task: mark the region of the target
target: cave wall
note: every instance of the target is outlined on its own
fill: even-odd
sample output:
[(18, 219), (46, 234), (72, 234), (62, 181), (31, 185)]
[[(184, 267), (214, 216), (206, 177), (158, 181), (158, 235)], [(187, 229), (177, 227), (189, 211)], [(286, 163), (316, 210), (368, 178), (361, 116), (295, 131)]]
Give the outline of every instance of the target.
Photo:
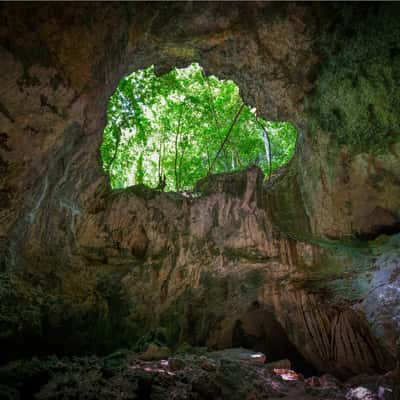
[[(352, 372), (390, 367), (399, 351), (399, 263), (398, 240), (400, 205), (399, 73), (400, 67), (398, 5), (359, 5), (243, 2), (237, 3), (180, 3), (24, 4), (1, 4), (0, 172), (1, 338), (5, 360), (32, 352), (31, 343), (37, 343), (35, 352), (107, 352), (119, 346), (130, 345), (148, 331), (160, 329), (171, 346), (181, 342), (218, 347), (230, 346), (237, 314), (244, 314), (255, 300), (275, 315), (298, 350), (320, 370), (348, 369)], [(138, 188), (111, 192), (108, 180), (102, 169), (99, 151), (107, 101), (123, 74), (154, 64), (160, 73), (198, 61), (208, 73), (236, 81), (244, 99), (268, 119), (290, 120), (298, 126), (301, 135), (294, 160), (267, 186), (256, 170), (214, 178), (204, 184), (202, 197), (195, 199)]]

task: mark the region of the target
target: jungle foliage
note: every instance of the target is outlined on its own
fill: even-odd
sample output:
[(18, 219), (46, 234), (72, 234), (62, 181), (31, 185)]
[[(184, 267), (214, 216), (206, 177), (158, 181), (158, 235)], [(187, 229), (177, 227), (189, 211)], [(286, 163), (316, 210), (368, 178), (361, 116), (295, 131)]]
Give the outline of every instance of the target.
[(163, 190), (190, 190), (197, 180), (209, 174), (239, 170), (253, 164), (259, 165), (267, 176), (275, 169), (288, 162), (294, 153), (297, 136), (294, 126), (287, 122), (278, 122), (266, 121), (256, 116), (255, 110), (245, 105), (240, 96), (238, 87), (231, 80), (220, 80), (213, 76), (206, 77), (198, 63), (183, 69), (174, 69), (165, 75), (157, 76), (153, 66), (133, 73), (121, 80), (108, 105), (107, 120), (101, 152), (104, 169), (110, 175), (111, 185), (114, 189), (139, 184), (143, 184)]

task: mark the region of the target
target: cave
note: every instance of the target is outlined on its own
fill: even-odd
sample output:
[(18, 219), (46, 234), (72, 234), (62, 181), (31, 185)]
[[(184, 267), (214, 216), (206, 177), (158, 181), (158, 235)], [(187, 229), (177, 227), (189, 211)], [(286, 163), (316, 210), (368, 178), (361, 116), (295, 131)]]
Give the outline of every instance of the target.
[[(47, 3), (0, 4), (1, 87), (0, 92), (0, 397), (49, 399), (186, 398), (206, 399), (319, 398), (399, 398), (400, 317), (400, 117), (398, 112), (400, 99), (400, 6), (394, 3), (281, 3), (253, 2), (221, 2)], [(196, 197), (178, 191), (161, 191), (143, 184), (113, 189), (99, 153), (107, 120), (107, 104), (122, 77), (153, 65), (157, 76), (195, 63), (202, 65), (205, 75), (235, 81), (244, 102), (266, 121), (289, 121), (298, 131), (295, 155), (268, 179), (258, 166), (206, 175), (196, 183)], [(291, 368), (272, 368), (268, 363), (289, 359)]]
[(281, 326), (272, 313), (264, 309), (260, 309), (259, 303), (255, 302), (250, 310), (238, 320), (235, 323), (232, 335), (232, 347), (241, 347), (268, 355), (267, 362), (273, 362), (289, 358), (293, 369), (300, 372), (306, 377), (317, 375), (318, 372), (301, 354), (291, 342), (282, 326)]

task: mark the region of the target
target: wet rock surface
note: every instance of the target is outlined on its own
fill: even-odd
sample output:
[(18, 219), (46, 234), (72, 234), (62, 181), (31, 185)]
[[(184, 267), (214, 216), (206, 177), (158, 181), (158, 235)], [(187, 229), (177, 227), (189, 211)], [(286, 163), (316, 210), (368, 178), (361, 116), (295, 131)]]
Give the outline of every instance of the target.
[[(278, 369), (271, 371), (263, 363), (251, 361), (251, 352), (241, 349), (229, 349), (229, 350), (197, 356), (188, 354), (157, 361), (145, 361), (138, 359), (134, 353), (121, 351), (104, 358), (95, 357), (68, 359), (47, 358), (41, 360), (21, 361), (0, 368), (0, 393), (8, 399), (27, 398), (46, 399), (185, 399), (276, 399), (280, 398), (293, 399), (364, 399), (397, 399), (395, 391), (400, 389), (393, 378), (382, 376), (364, 376), (352, 381), (341, 382), (329, 375), (305, 379), (294, 371)], [(180, 361), (178, 369), (176, 360)]]

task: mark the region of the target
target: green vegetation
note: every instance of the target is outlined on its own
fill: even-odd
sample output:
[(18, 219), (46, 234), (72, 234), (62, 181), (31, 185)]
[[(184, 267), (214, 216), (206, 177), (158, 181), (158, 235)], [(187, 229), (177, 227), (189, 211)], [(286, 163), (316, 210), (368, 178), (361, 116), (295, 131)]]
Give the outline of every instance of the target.
[(259, 165), (268, 176), (273, 170), (288, 162), (294, 153), (297, 135), (295, 128), (288, 122), (268, 122), (256, 116), (255, 110), (245, 106), (239, 94), (239, 88), (230, 80), (218, 80), (215, 76), (205, 77), (202, 69), (197, 63), (183, 69), (173, 69), (170, 73), (157, 77), (153, 67), (138, 71), (122, 79), (109, 102), (107, 115), (108, 119), (101, 151), (104, 169), (110, 175), (111, 185), (114, 189), (140, 184), (161, 189), (180, 191), (192, 189), (197, 180), (211, 173), (218, 173), (239, 170), (253, 164)]

